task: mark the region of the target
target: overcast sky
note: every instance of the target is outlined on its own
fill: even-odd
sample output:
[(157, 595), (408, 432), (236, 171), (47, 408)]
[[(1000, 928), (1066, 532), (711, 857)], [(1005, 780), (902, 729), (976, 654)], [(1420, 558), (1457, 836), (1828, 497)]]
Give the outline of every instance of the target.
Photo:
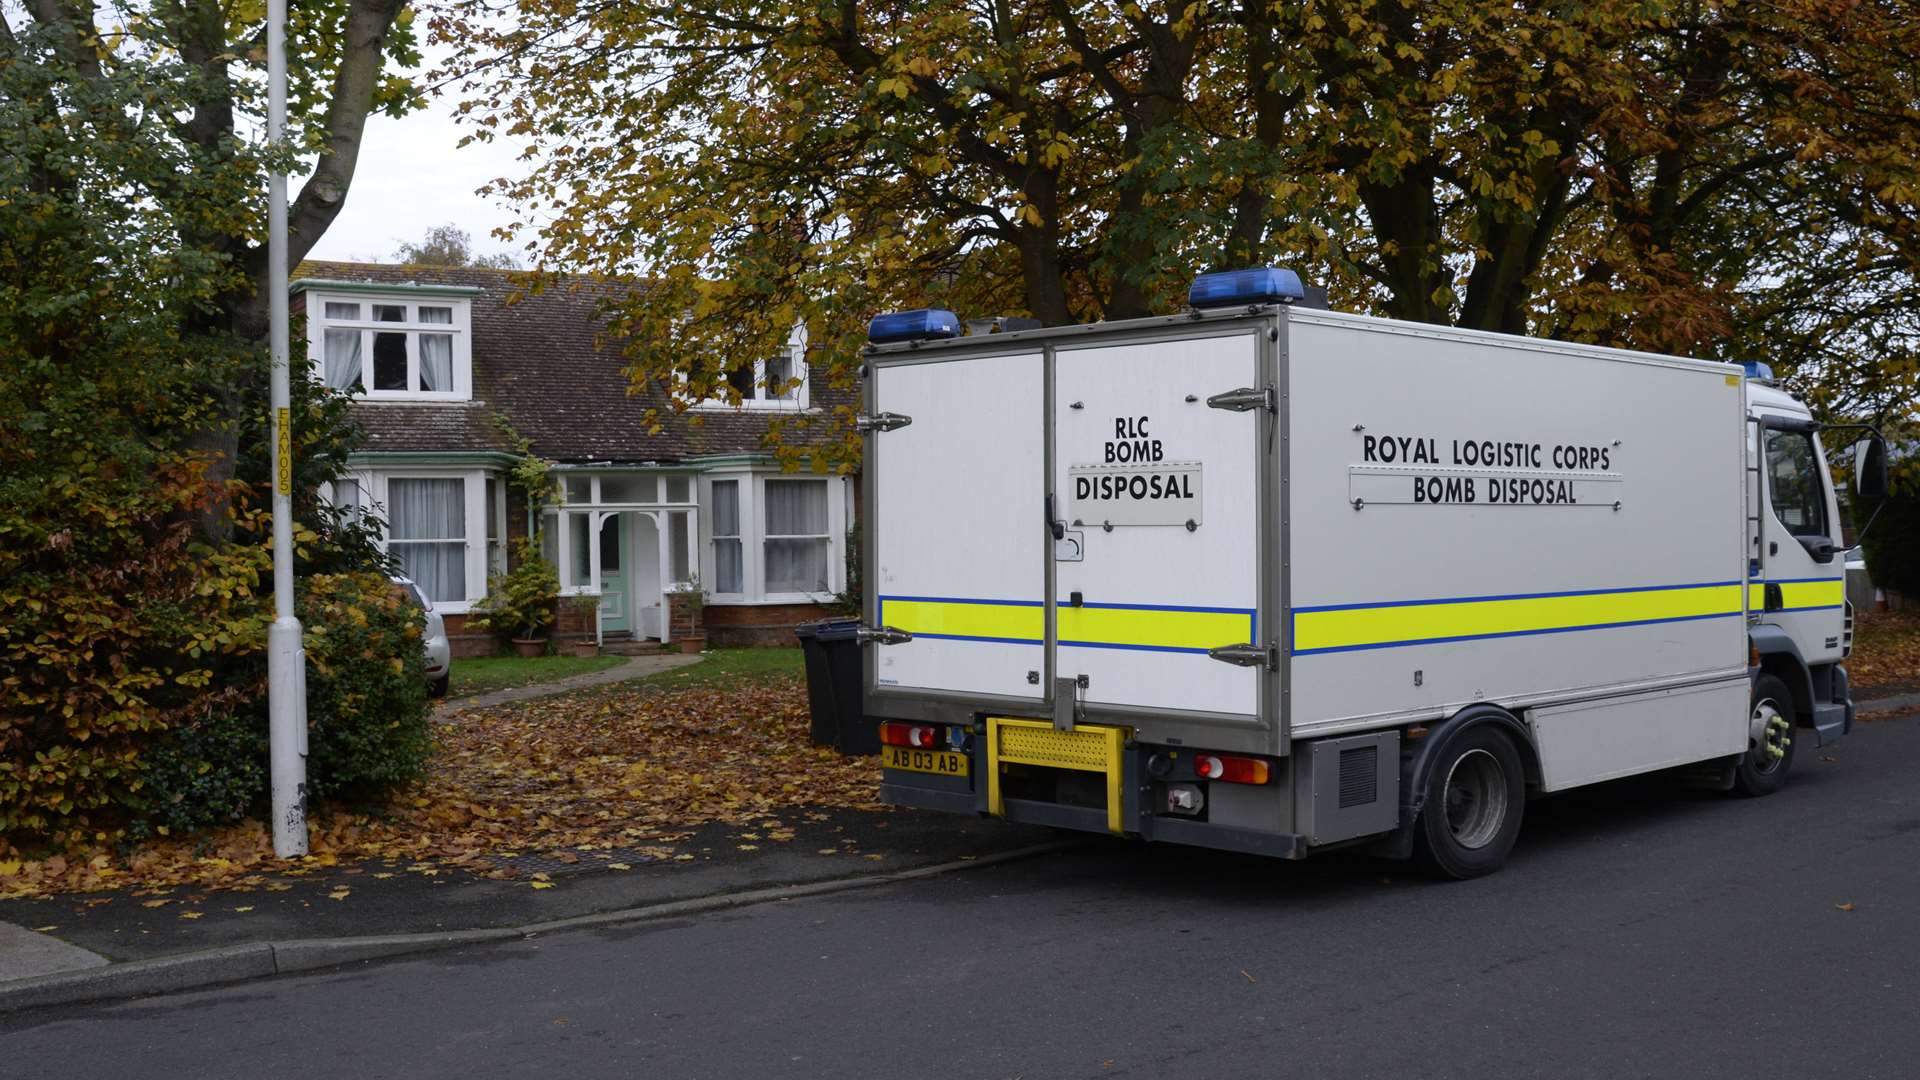
[[(514, 216), (496, 200), (475, 195), (475, 190), (495, 177), (519, 175), (525, 168), (514, 160), (522, 146), (501, 141), (457, 146), (466, 129), (452, 121), (454, 97), (431, 98), (428, 107), (398, 120), (376, 115), (368, 119), (362, 150), (345, 206), (309, 257), (328, 260), (389, 261), (400, 241), (418, 241), (434, 225), (454, 223), (472, 235), (474, 251), (484, 254), (511, 249), (488, 234), (495, 227), (509, 223)], [(523, 266), (530, 262), (524, 250), (513, 250)]]

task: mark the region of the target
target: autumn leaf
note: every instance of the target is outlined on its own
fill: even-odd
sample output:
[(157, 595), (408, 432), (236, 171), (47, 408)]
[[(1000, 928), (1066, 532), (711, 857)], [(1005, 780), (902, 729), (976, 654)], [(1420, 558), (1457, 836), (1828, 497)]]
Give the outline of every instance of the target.
[(1855, 910), (1855, 905), (1851, 902), (1838, 903), (1834, 905), (1835, 909), (1845, 912), (1851, 912)]
[(196, 920), (201, 918), (204, 913), (197, 911), (184, 911), (180, 913), (179, 918), (183, 920)]
[(536, 880), (529, 883), (533, 889), (539, 890), (555, 888), (554, 884), (548, 881), (540, 881)]
[[(598, 691), (464, 713), (459, 723), (438, 726), (436, 752), (418, 789), (378, 815), (335, 811), (316, 815), (310, 823), (310, 858), (290, 866), (274, 856), (271, 835), (260, 822), (248, 822), (192, 837), (160, 840), (129, 850), (106, 846), (68, 851), (58, 864), (8, 858), (0, 872), (0, 897), (51, 895), (100, 888), (104, 875), (144, 888), (191, 887), (286, 892), (303, 876), (361, 870), (380, 881), (404, 872), (430, 877), (458, 872), (498, 880), (528, 880), (511, 861), (537, 852), (584, 869), (611, 855), (632, 867), (640, 857), (688, 864), (698, 856), (672, 850), (702, 825), (728, 826), (749, 852), (794, 838), (789, 821), (825, 822), (831, 810), (887, 814), (878, 800), (877, 762), (813, 746), (804, 683), (793, 675), (721, 685), (651, 686)], [(634, 786), (635, 765), (643, 765), (644, 785)]]

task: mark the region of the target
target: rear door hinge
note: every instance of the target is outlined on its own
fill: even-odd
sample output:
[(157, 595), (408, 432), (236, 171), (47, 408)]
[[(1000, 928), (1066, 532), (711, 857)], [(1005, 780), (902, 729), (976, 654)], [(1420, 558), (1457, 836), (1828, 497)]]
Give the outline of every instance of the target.
[(855, 423), (856, 430), (862, 434), (891, 431), (911, 424), (912, 418), (907, 415), (888, 412), (882, 412), (874, 414), (857, 416)]
[(897, 645), (913, 641), (913, 635), (909, 632), (890, 627), (870, 628), (862, 625), (856, 632), (856, 639), (859, 644)]
[(1237, 643), (1209, 649), (1208, 656), (1212, 659), (1244, 667), (1263, 667), (1269, 670), (1279, 670), (1279, 651), (1276, 644)]
[(1210, 396), (1207, 400), (1207, 405), (1212, 408), (1241, 412), (1262, 408), (1269, 412), (1275, 412), (1277, 404), (1275, 393), (1271, 386), (1239, 388)]

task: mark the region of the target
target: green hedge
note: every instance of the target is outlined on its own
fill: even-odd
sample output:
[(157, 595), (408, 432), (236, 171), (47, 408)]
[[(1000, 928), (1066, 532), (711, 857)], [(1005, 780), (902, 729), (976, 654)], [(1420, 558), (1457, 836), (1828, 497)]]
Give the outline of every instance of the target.
[[(307, 654), (308, 790), (312, 802), (374, 800), (420, 777), (431, 749), (422, 645), (424, 616), (381, 575), (369, 573), (317, 575), (301, 582), (296, 599)], [(264, 811), (269, 789), (268, 732), (264, 653), (253, 656), (245, 693), (236, 709), (212, 708), (154, 741), (131, 804), (134, 835), (163, 828), (173, 833), (226, 823)]]

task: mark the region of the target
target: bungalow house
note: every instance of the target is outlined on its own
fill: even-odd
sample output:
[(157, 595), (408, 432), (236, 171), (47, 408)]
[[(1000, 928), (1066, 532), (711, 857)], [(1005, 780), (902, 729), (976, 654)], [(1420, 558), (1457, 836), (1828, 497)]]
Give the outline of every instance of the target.
[[(564, 279), (509, 306), (511, 272), (491, 269), (306, 262), (292, 284), (294, 311), (306, 315), (306, 344), (318, 377), (357, 396), (352, 406), (365, 437), (334, 497), (340, 503), (376, 507), (387, 524), (385, 545), (443, 614), (457, 655), (491, 651), (492, 639), (465, 629), (467, 615), (505, 564), (507, 539), (538, 531), (566, 595), (598, 595), (597, 624), (562, 625), (559, 630), (644, 641), (671, 639), (676, 593), (704, 591), (704, 629), (717, 645), (778, 644), (846, 588), (846, 551), (857, 486), (846, 477), (784, 472), (766, 448), (769, 419), (782, 414), (822, 412), (853, 400), (854, 390), (829, 388), (808, 363), (804, 329), (777, 356), (743, 359), (731, 380), (747, 397), (742, 405), (708, 402), (679, 415), (657, 388), (633, 394), (617, 346), (602, 340), (597, 306), (615, 287), (591, 278)], [(540, 507), (508, 495), (517, 437), (555, 465), (562, 501)], [(798, 387), (775, 397), (766, 388), (768, 372), (798, 375)], [(655, 407), (663, 430), (649, 435), (645, 413)]]

